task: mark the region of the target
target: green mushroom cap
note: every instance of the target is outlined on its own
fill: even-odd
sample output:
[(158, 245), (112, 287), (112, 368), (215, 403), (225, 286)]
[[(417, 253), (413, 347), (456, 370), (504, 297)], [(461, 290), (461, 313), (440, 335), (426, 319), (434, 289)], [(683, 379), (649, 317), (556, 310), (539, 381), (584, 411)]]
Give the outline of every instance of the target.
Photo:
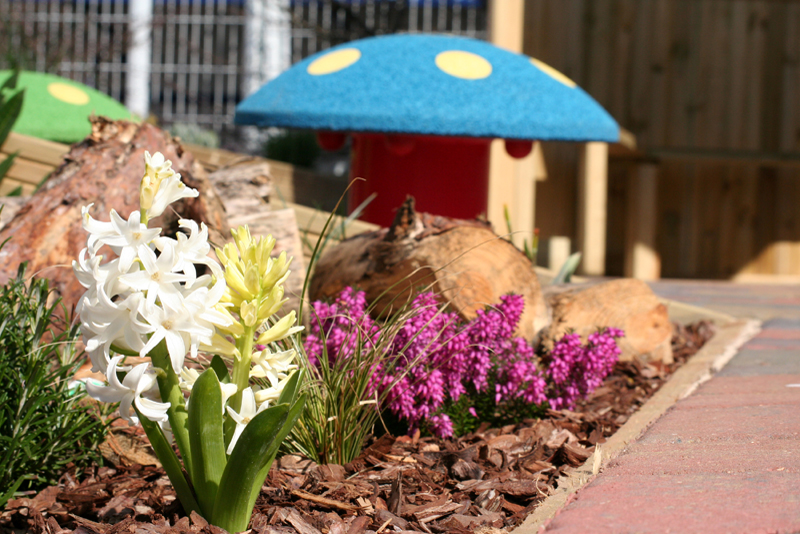
[[(131, 113), (120, 103), (108, 96), (83, 84), (54, 75), (29, 71), (21, 71), (17, 83), (17, 89), (25, 88), (25, 95), (22, 109), (12, 131), (22, 134), (63, 143), (74, 143), (82, 140), (92, 132), (89, 118), (92, 114), (113, 119), (132, 119)], [(0, 86), (13, 74), (8, 70), (0, 70)]]

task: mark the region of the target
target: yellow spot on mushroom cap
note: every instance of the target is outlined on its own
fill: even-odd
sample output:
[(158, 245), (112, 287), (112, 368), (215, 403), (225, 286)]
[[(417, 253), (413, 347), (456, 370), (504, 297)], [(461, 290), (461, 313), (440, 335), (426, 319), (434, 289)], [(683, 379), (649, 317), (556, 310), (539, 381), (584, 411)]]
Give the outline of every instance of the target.
[(361, 58), (361, 51), (355, 48), (346, 48), (331, 52), (315, 60), (308, 65), (307, 70), (308, 74), (317, 76), (329, 74), (340, 71), (356, 63)]
[(436, 66), (449, 75), (459, 78), (471, 80), (487, 78), (492, 72), (492, 66), (490, 62), (484, 58), (474, 53), (458, 50), (450, 50), (438, 54), (435, 59)]
[(541, 61), (535, 58), (530, 58), (531, 63), (540, 70), (552, 78), (568, 87), (572, 88), (576, 87), (577, 84), (561, 72)]
[(84, 105), (88, 103), (90, 99), (88, 94), (80, 88), (61, 82), (53, 82), (48, 85), (47, 89), (50, 95), (59, 100), (66, 103), (76, 105)]

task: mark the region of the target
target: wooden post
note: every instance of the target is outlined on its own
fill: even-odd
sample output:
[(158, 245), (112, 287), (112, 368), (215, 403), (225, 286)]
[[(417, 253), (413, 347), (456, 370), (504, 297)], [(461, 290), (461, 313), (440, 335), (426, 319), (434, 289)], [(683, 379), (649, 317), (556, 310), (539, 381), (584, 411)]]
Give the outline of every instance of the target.
[[(501, 234), (506, 233), (506, 225), (504, 217), (504, 206), (508, 206), (513, 221), (517, 214), (512, 212), (520, 210), (516, 205), (515, 198), (518, 193), (518, 181), (519, 163), (506, 153), (503, 140), (494, 140), (491, 146), (488, 202), (487, 217), (494, 227), (495, 231)], [(491, 42), (495, 45), (517, 53), (522, 53), (524, 24), (524, 0), (490, 0), (488, 5), (489, 33)], [(513, 227), (515, 231), (533, 232), (532, 224), (531, 227)]]
[(658, 166), (654, 163), (637, 164), (631, 171), (628, 178), (628, 196), (627, 200), (625, 257), (624, 276), (645, 280), (656, 280), (660, 278), (661, 261), (656, 246), (658, 175)]
[(580, 272), (585, 275), (596, 276), (602, 276), (605, 271), (607, 200), (607, 184), (608, 144), (601, 142), (590, 142), (582, 145), (579, 163), (578, 192), (577, 233), (578, 249), (582, 254)]
[(565, 236), (551, 236), (547, 241), (547, 267), (556, 274), (567, 261), (571, 254), (571, 241), (569, 237)]
[(509, 206), (512, 231), (513, 229), (512, 242), (521, 249), (525, 240), (532, 246), (535, 226), (535, 212), (536, 182), (546, 180), (547, 174), (541, 144), (535, 141), (532, 152), (524, 158), (514, 161), (516, 165), (516, 172), (513, 199)]

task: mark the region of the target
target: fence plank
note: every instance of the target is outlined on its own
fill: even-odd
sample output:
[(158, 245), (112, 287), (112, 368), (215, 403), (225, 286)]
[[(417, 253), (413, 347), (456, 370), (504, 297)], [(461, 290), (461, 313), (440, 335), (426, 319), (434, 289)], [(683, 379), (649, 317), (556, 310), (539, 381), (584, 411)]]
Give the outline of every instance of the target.
[(70, 147), (67, 145), (11, 132), (0, 149), (0, 153), (9, 154), (19, 151), (19, 157), (32, 161), (55, 167), (61, 164), (64, 156)]
[[(14, 161), (7, 173), (4, 179), (13, 179), (20, 182), (29, 184), (36, 186), (54, 170), (54, 166), (39, 163), (27, 160), (18, 156)], [(5, 160), (8, 156), (4, 154), (0, 154), (0, 162)]]
[(33, 193), (35, 186), (25, 182), (6, 176), (0, 183), (0, 196), (6, 196), (19, 187), (22, 187), (22, 195), (29, 195)]

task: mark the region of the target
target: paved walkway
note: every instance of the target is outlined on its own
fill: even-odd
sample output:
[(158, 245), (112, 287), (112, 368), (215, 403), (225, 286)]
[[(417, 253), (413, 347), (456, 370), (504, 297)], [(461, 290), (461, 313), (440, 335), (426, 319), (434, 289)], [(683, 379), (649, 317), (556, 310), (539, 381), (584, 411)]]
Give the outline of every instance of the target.
[(679, 402), (578, 494), (547, 526), (545, 533), (726, 533), (737, 534), (774, 533), (800, 534), (800, 286), (746, 286), (709, 282), (659, 282), (652, 285), (659, 295), (738, 316), (763, 319), (762, 331), (742, 347), (726, 367), (687, 398)]

